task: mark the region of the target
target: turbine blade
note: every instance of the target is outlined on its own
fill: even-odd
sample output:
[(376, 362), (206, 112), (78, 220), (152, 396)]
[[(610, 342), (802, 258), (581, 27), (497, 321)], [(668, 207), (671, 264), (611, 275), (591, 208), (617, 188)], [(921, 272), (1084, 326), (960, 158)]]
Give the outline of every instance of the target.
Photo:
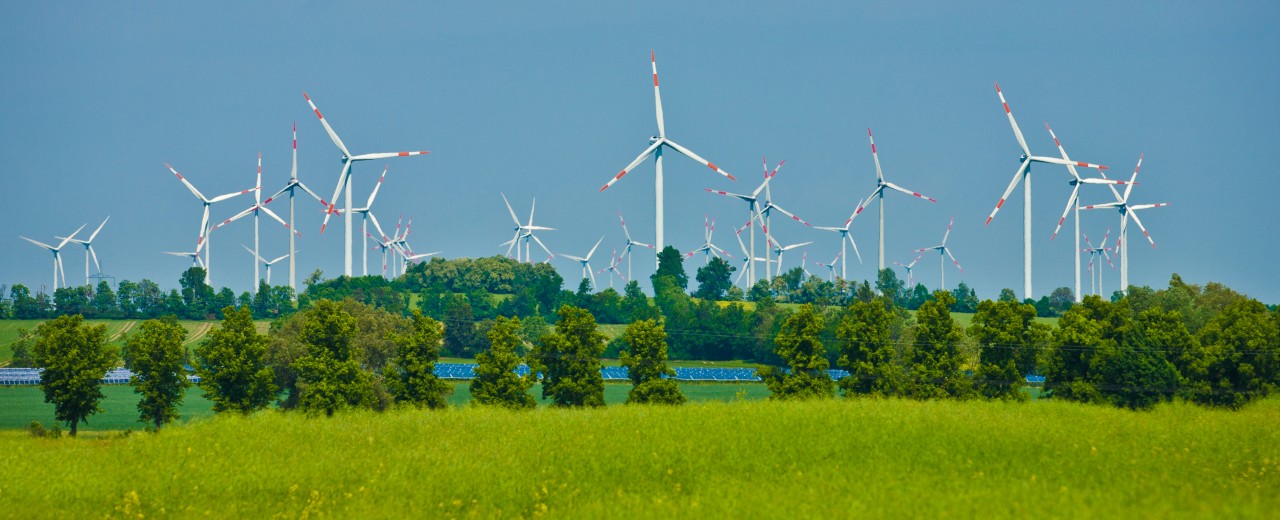
[(77, 230), (68, 236), (63, 239), (55, 249), (59, 250), (74, 238), (87, 224), (82, 224)]
[(52, 250), (56, 248), (52, 246), (20, 235), (20, 239), (21, 238), (40, 247)]
[(1157, 247), (1154, 241), (1145, 227), (1135, 212), (1131, 211), (1127, 213), (1127, 216), (1132, 218), (1135, 224), (1139, 225), (1138, 226), (1152, 246), (1153, 248)]
[(402, 157), (420, 155), (425, 155), (431, 153), (428, 151), (405, 151), (401, 152), (396, 152), (374, 153), (357, 155), (350, 158), (351, 161), (361, 161), (382, 159), (398, 157)]
[(1008, 104), (1003, 95), (1003, 94), (997, 82), (995, 86), (999, 97), (1020, 147), (1025, 155), (1031, 156), (1031, 154), (1022, 133), (1019, 128)]
[[(343, 165), (334, 193), (330, 200), (328, 207), (320, 232), (322, 235), (327, 225), (329, 218), (335, 213), (334, 208), (338, 199), (347, 180), (348, 173), (350, 170), (351, 165), (350, 161), (346, 161)], [(328, 127), (326, 122), (326, 128)]]
[(713, 163), (711, 163), (697, 154), (673, 141), (664, 138), (665, 143), (670, 146), (678, 152), (698, 162), (724, 176), (732, 180), (736, 180), (736, 178)]
[(102, 270), (98, 259), (96, 255), (96, 252), (91, 245), (87, 248), (94, 262), (97, 272), (101, 275)]
[(303, 95), (307, 102), (315, 113), (333, 142), (346, 157), (351, 157), (350, 153), (345, 145), (318, 109), (307, 93), (304, 90)]
[(198, 190), (168, 163), (164, 163), (167, 168), (190, 190), (190, 192), (202, 201), (209, 202), (207, 198), (204, 197), (202, 193)]
[(1009, 196), (1018, 184), (1024, 173), (1030, 163), (1029, 161), (1023, 161), (1016, 172), (1007, 188), (999, 200), (997, 204), (989, 216), (984, 225), (988, 225), (992, 220), (996, 214), (1001, 208)]
[(655, 100), (655, 110), (657, 123), (660, 137), (665, 136), (664, 119), (659, 87), (658, 74), (656, 68), (656, 54), (651, 50), (651, 62), (653, 77)]
[(95, 239), (97, 235), (102, 229), (110, 218), (109, 215), (95, 230), (86, 241), (90, 243)]
[(611, 186), (626, 174), (637, 166), (657, 149), (661, 145), (663, 141), (659, 139), (646, 148), (640, 155), (611, 179), (602, 187), (597, 191), (603, 191)]
[(868, 127), (868, 134), (871, 148), (876, 169), (877, 180), (878, 184), (884, 182), (880, 163), (878, 159), (878, 155), (871, 129)]
[(295, 234), (299, 237), (302, 237), (302, 235), (298, 230), (294, 229), (284, 220), (270, 209), (265, 207), (260, 207), (260, 210), (281, 224), (287, 229)]
[(1051, 241), (1055, 239), (1067, 217), (1069, 214), (1072, 207), (1077, 202), (1079, 191), (1079, 184), (1076, 184), (1073, 188), (1072, 194), (1069, 198), (1062, 214), (1051, 237)]
[(930, 201), (931, 202), (937, 202), (937, 200), (933, 198), (920, 194), (920, 193), (911, 191), (889, 182), (884, 182), (885, 186), (905, 194)]
[(365, 207), (370, 209), (374, 201), (382, 183), (389, 170), (389, 166), (384, 166), (384, 170), (378, 180), (375, 184), (375, 187), (372, 191), (366, 203)]

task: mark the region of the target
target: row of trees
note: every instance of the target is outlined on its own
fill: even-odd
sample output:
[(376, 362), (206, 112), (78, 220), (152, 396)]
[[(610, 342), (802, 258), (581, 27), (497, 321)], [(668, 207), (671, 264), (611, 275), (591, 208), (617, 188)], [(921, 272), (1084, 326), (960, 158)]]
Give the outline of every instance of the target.
[(244, 292), (239, 295), (225, 287), (217, 291), (204, 282), (205, 269), (196, 267), (184, 272), (180, 280), (180, 288), (164, 292), (156, 282), (146, 279), (136, 282), (123, 279), (114, 290), (105, 280), (98, 283), (96, 287), (86, 286), (58, 288), (52, 298), (42, 292), (34, 294), (25, 285), (16, 284), (8, 289), (8, 300), (0, 300), (0, 319), (47, 319), (59, 316), (79, 315), (89, 319), (150, 319), (170, 315), (185, 319), (204, 320), (216, 315), (217, 310), (229, 306), (250, 309), (256, 319), (268, 319), (291, 313), (294, 309), (292, 289), (286, 286), (269, 286), (262, 281), (255, 293)]

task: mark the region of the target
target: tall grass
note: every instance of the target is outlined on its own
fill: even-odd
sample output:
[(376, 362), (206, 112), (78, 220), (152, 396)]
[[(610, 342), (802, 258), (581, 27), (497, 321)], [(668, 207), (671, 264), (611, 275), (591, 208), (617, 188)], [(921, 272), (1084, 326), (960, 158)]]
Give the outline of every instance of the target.
[(14, 432), (0, 434), (0, 490), (4, 514), (19, 517), (157, 516), (268, 517), (524, 517), (551, 514), (575, 517), (926, 517), (1275, 517), (1280, 500), (1280, 401), (1272, 398), (1235, 413), (1172, 403), (1145, 414), (1071, 403), (927, 402), (872, 400), (784, 403), (765, 401), (696, 404), (677, 408), (620, 406), (589, 410), (544, 409), (523, 413), (469, 407), (438, 412), (352, 413), (324, 419), (269, 412), (250, 417), (220, 417), (161, 432), (95, 440), (37, 439)]

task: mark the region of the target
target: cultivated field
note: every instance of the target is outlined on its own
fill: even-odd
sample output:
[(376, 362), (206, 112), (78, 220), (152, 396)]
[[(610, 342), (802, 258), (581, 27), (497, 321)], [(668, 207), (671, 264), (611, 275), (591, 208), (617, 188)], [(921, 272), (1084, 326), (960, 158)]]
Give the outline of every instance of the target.
[(1174, 403), (1146, 413), (1073, 403), (929, 402), (870, 400), (787, 403), (767, 401), (695, 404), (676, 408), (616, 406), (593, 410), (540, 409), (526, 414), (468, 407), (440, 412), (352, 413), (326, 419), (270, 412), (250, 417), (220, 417), (153, 434), (57, 440), (36, 439), (18, 431), (0, 434), (0, 490), (5, 514), (16, 517), (197, 516), (250, 518), (285, 517), (531, 517), (545, 514), (575, 517), (799, 517), (1170, 518), (1274, 518), (1280, 502), (1280, 402), (1273, 398), (1233, 413)]
[[(44, 320), (0, 320), (0, 366), (4, 366), (12, 357), (11, 345), (18, 339), (18, 329), (25, 329), (33, 332)], [(136, 327), (144, 320), (116, 320), (97, 319), (84, 321), (89, 325), (106, 324), (109, 343), (118, 347), (123, 346), (125, 338), (131, 333), (136, 332)], [(179, 322), (188, 332), (186, 343), (188, 349), (193, 348), (212, 328), (221, 322), (215, 321), (180, 320)], [(255, 320), (255, 326), (259, 333), (266, 333), (270, 325), (270, 320)]]

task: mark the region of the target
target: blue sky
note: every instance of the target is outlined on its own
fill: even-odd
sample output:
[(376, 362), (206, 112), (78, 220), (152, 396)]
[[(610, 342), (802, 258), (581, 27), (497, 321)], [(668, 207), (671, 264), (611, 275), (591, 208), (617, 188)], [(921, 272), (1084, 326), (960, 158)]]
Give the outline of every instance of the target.
[[(622, 210), (638, 240), (653, 239), (653, 166), (647, 162), (603, 194), (596, 190), (646, 146), (655, 129), (648, 57), (657, 52), (668, 135), (739, 177), (735, 183), (677, 155), (666, 160), (666, 241), (685, 251), (701, 243), (703, 214), (719, 219), (715, 243), (739, 254), (729, 229), (746, 221), (741, 203), (707, 194), (703, 187), (745, 192), (758, 184), (761, 156), (788, 161), (773, 186), (775, 201), (817, 225), (838, 225), (875, 185), (866, 133), (872, 127), (888, 180), (939, 199), (937, 205), (898, 196), (888, 197), (887, 260), (908, 262), (914, 249), (937, 244), (951, 216), (957, 219), (949, 243), (966, 272), (947, 271), (948, 286), (963, 279), (985, 297), (1022, 285), (1021, 189), (988, 227), (982, 224), (1016, 169), (1019, 152), (992, 85), (999, 81), (1034, 153), (1056, 153), (1042, 123), (1050, 122), (1074, 159), (1105, 164), (1126, 177), (1141, 152), (1147, 155), (1132, 202), (1170, 202), (1173, 206), (1140, 213), (1160, 248), (1152, 249), (1131, 233), (1130, 282), (1162, 287), (1174, 271), (1193, 283), (1220, 281), (1270, 303), (1280, 301), (1275, 224), (1280, 100), (1276, 95), (1279, 7), (1263, 2), (1066, 3), (987, 2), (743, 3), (709, 5), (657, 2), (628, 5), (595, 2), (434, 5), (412, 2), (355, 6), (323, 2), (248, 3), (234, 6), (150, 4), (52, 4), (7, 2), (0, 9), (8, 27), (0, 36), (0, 64), (7, 73), (0, 105), (0, 141), (7, 164), (0, 183), (9, 210), (0, 225), (0, 283), (49, 284), (49, 256), (17, 236), (46, 240), (112, 215), (95, 247), (109, 275), (173, 286), (188, 262), (159, 253), (193, 248), (201, 207), (163, 165), (170, 162), (208, 196), (252, 186), (257, 152), (264, 153), (264, 190), (274, 191), (288, 181), (290, 124), (299, 124), (300, 178), (328, 198), (340, 169), (339, 154), (300, 95), (306, 89), (354, 153), (428, 149), (432, 155), (361, 164), (354, 175), (357, 201), (363, 201), (384, 164), (391, 169), (373, 210), (388, 227), (401, 215), (415, 217), (411, 242), (418, 251), (442, 250), (447, 257), (500, 255), (511, 225), (499, 194), (504, 191), (520, 214), (537, 198), (537, 223), (560, 229), (540, 235), (554, 251), (580, 255), (604, 234), (597, 268), (623, 240), (615, 215)], [(1064, 169), (1040, 165), (1033, 173), (1035, 292), (1073, 284), (1070, 229), (1048, 240), (1070, 191)], [(252, 284), (251, 224), (237, 222), (214, 233), (214, 282), (242, 292)], [(318, 234), (322, 215), (304, 203), (299, 212), (299, 280), (316, 267), (332, 277), (342, 272), (341, 227)], [(829, 260), (839, 248), (835, 237), (783, 221), (774, 225), (782, 242), (810, 241), (809, 262)], [(875, 268), (875, 218), (865, 212), (853, 225), (864, 263), (850, 265), (850, 278), (871, 278)], [(1082, 230), (1093, 239), (1118, 226), (1118, 213), (1082, 213)], [(285, 230), (263, 220), (263, 257), (287, 252)], [(65, 256), (68, 282), (83, 281), (83, 248)], [(252, 204), (246, 196), (213, 206), (218, 221)], [(930, 287), (937, 285), (936, 260), (926, 256), (916, 277)], [(644, 251), (636, 257), (636, 276), (648, 279), (653, 259)], [(570, 287), (577, 282), (577, 262), (556, 260)], [(1108, 191), (1084, 190), (1084, 202), (1108, 202)], [(1115, 289), (1120, 273), (1109, 268), (1103, 273), (1107, 293)]]

